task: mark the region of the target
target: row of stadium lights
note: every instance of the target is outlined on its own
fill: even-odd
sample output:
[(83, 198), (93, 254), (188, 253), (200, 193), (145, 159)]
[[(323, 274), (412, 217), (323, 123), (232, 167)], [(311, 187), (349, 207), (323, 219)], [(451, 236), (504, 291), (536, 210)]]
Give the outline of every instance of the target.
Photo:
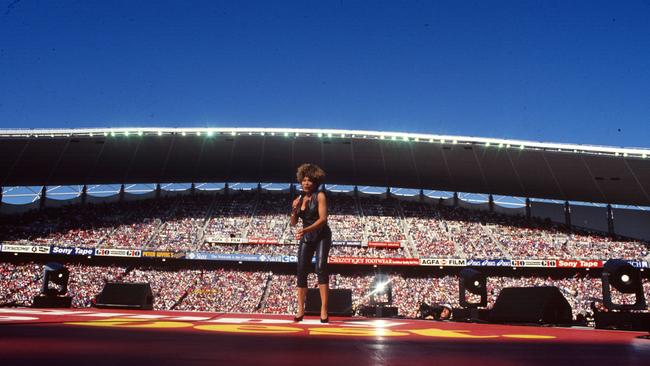
[[(285, 137), (299, 137), (303, 136), (307, 137), (314, 136), (332, 138), (362, 138), (367, 139), (368, 135), (347, 134), (343, 133), (338, 134), (328, 133), (303, 133), (297, 132), (293, 133), (287, 132), (280, 133), (272, 132), (240, 132), (233, 131), (229, 132), (220, 132), (219, 135), (227, 135), (234, 136), (249, 135), (272, 136), (281, 135)], [(422, 139), (417, 137), (411, 138), (405, 135), (386, 135), (382, 134), (377, 137), (381, 140), (401, 141), (408, 142), (424, 142), (445, 144), (449, 143), (454, 144), (478, 144), (474, 142), (460, 142), (456, 139), (452, 140), (441, 139), (437, 140), (432, 138), (426, 139)], [(484, 147), (513, 148), (517, 148), (523, 150), (527, 148), (537, 150), (542, 150), (562, 152), (585, 153), (589, 153), (593, 154), (595, 152), (575, 149), (544, 149), (537, 147), (528, 147), (522, 144), (518, 145), (499, 143), (484, 142)], [(127, 131), (119, 132), (111, 131), (109, 132), (105, 131), (102, 133), (87, 133), (91, 137), (100, 136), (109, 137), (107, 136), (115, 137), (121, 134), (126, 137), (133, 135), (144, 136), (146, 132), (140, 131)], [(216, 133), (210, 129), (204, 132), (200, 131), (191, 132), (181, 131), (179, 135), (184, 136), (190, 135), (213, 137)], [(628, 153), (614, 152), (614, 156), (629, 157)], [(159, 131), (152, 133), (147, 133), (147, 135), (153, 135), (162, 136), (166, 133)], [(637, 156), (645, 159), (649, 156), (644, 153)], [(611, 153), (597, 152), (598, 155), (611, 155)], [(50, 134), (50, 137), (54, 138), (56, 134)], [(31, 135), (34, 137), (39, 137), (39, 135)], [(73, 134), (67, 134), (70, 138)], [(176, 134), (176, 132), (172, 132), (169, 134)]]

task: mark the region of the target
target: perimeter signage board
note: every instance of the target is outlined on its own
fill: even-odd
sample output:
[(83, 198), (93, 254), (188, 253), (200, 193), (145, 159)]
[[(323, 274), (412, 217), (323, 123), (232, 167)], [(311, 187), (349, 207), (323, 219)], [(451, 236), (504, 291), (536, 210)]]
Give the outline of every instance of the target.
[(418, 263), (423, 266), (466, 266), (466, 259), (441, 258), (421, 258)]
[(141, 257), (141, 250), (125, 249), (101, 248), (96, 248), (95, 251), (95, 256), (118, 257)]
[(185, 253), (184, 252), (162, 251), (142, 251), (142, 257), (153, 258), (172, 258), (181, 259), (185, 257)]
[(557, 260), (557, 267), (560, 268), (599, 268), (603, 266), (603, 261), (599, 260), (565, 260), (559, 259), (561, 260)]
[(328, 259), (328, 263), (333, 264), (344, 264), (367, 265), (386, 265), (409, 266), (416, 266), (420, 265), (420, 260), (417, 258), (376, 258), (354, 257), (333, 257), (331, 255)]
[(467, 266), (476, 266), (497, 267), (508, 267), (512, 266), (512, 261), (508, 259), (468, 259), (466, 263)]
[(517, 267), (526, 267), (547, 268), (557, 268), (557, 260), (543, 260), (523, 259), (512, 259), (512, 266)]
[(50, 254), (50, 246), (30, 245), (22, 245), (6, 244), (2, 244), (2, 252), (17, 253), (43, 254)]
[(383, 242), (369, 241), (367, 244), (368, 247), (387, 248), (400, 248), (401, 244), (400, 242)]
[(362, 246), (362, 242), (360, 241), (332, 241), (332, 245), (343, 246)]
[(94, 254), (94, 249), (90, 248), (76, 247), (71, 247), (51, 246), (51, 254), (70, 255), (76, 255), (89, 256)]

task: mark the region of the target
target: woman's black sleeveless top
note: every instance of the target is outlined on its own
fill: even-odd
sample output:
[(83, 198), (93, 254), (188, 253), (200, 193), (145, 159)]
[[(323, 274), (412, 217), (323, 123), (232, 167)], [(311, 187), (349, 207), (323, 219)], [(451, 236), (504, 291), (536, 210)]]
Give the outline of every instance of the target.
[[(299, 205), (298, 217), (302, 219), (303, 228), (307, 227), (315, 223), (319, 219), (318, 204), (317, 195), (318, 197), (318, 192), (315, 192), (312, 196), (307, 203), (304, 212), (302, 209), (302, 200), (307, 199), (304, 195)], [(331, 231), (328, 225), (326, 224), (319, 229), (313, 232), (305, 233), (304, 236), (305, 241), (315, 241), (319, 240), (323, 238), (331, 238)]]

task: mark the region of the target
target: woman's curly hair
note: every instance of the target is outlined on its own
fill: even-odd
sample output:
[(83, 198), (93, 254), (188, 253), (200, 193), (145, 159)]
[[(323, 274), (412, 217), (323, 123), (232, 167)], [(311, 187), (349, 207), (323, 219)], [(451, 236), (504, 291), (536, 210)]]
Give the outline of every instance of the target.
[(318, 188), (325, 178), (326, 174), (322, 168), (317, 165), (308, 163), (304, 163), (298, 167), (296, 175), (298, 183), (301, 183), (304, 178), (307, 177), (314, 183), (315, 189), (319, 189)]

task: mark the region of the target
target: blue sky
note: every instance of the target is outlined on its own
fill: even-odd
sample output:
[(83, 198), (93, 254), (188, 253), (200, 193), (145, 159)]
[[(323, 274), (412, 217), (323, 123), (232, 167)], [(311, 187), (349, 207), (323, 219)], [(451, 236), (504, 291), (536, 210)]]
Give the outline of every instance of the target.
[(650, 1), (562, 1), (294, 1), (68, 1), (0, 0), (0, 128), (44, 128), (154, 126), (239, 126), (338, 128), (420, 132), (650, 148)]

